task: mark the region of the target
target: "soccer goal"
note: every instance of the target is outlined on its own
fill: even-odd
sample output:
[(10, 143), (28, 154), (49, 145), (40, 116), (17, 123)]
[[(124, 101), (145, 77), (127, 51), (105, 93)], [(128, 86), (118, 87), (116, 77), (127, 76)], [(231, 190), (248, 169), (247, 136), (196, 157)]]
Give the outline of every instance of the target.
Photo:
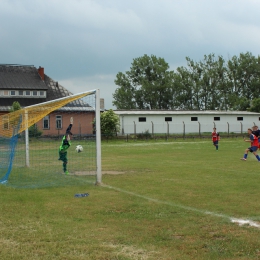
[[(101, 165), (101, 144), (100, 121), (100, 97), (99, 90), (92, 90), (46, 102), (23, 108), (14, 112), (8, 113), (0, 116), (0, 183), (6, 185), (21, 188), (25, 188), (74, 185), (79, 185), (89, 183), (100, 184), (102, 180)], [(64, 138), (69, 139), (69, 147), (66, 154), (60, 153)], [(70, 127), (70, 134), (65, 132)]]

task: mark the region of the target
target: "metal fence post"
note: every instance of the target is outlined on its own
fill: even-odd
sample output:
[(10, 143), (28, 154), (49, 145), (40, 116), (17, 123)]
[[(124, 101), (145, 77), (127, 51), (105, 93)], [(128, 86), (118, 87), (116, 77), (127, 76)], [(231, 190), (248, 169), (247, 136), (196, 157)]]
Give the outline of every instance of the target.
[(154, 137), (154, 126), (153, 121), (151, 121), (152, 125), (152, 137)]
[(230, 133), (229, 128), (229, 123), (227, 121), (228, 129), (228, 138), (229, 136), (229, 131)]
[(200, 122), (198, 122), (199, 126), (199, 135), (201, 138), (201, 126)]
[(183, 120), (183, 138), (185, 138), (185, 124)]
[(122, 135), (124, 135), (124, 116), (122, 116)]

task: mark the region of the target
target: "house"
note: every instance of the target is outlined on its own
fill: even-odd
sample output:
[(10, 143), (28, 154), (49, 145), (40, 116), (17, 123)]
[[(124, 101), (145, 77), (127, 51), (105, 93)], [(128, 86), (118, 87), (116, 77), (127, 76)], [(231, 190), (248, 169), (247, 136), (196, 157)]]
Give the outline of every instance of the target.
[(115, 110), (114, 112), (119, 116), (121, 129), (119, 134), (123, 135), (126, 134), (136, 134), (148, 132), (152, 134), (176, 134), (195, 133), (212, 132), (212, 128), (216, 127), (218, 132), (232, 133), (242, 133), (247, 132), (247, 128), (260, 124), (260, 113), (241, 111), (174, 111), (166, 110), (168, 111), (160, 110)]
[[(14, 101), (20, 102), (21, 107), (25, 107), (72, 95), (73, 94), (44, 73), (44, 68), (40, 67), (38, 69), (32, 65), (18, 65), (2, 64), (0, 67), (0, 116), (9, 112)], [(53, 112), (38, 122), (36, 127), (42, 132), (44, 136), (65, 134), (64, 133), (69, 124), (71, 115), (74, 117), (73, 134), (76, 135), (93, 134), (93, 125), (92, 123), (95, 116), (95, 108), (90, 104), (82, 103), (79, 99)]]

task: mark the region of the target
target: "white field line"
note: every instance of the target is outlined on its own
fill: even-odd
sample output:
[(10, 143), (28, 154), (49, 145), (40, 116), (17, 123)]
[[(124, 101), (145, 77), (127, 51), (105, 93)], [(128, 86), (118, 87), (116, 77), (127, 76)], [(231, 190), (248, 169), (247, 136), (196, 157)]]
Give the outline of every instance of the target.
[(260, 223), (252, 221), (253, 220), (243, 219), (239, 219), (222, 214), (215, 213), (210, 211), (201, 210), (196, 208), (185, 206), (171, 202), (163, 201), (145, 196), (131, 192), (115, 187), (102, 183), (102, 186), (107, 188), (111, 189), (124, 193), (134, 196), (150, 201), (155, 202), (159, 204), (162, 204), (180, 208), (182, 209), (200, 213), (206, 215), (210, 215), (216, 217), (225, 218), (223, 219), (228, 219), (230, 222), (239, 224), (239, 226), (248, 225), (253, 227), (260, 228)]

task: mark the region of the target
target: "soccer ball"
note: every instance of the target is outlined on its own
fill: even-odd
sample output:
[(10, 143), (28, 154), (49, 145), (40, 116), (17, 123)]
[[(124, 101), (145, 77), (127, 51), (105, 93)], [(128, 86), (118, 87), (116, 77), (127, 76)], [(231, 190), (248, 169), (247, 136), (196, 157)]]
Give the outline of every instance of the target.
[(83, 151), (83, 147), (81, 145), (77, 145), (75, 150), (77, 150), (75, 151), (79, 153)]

